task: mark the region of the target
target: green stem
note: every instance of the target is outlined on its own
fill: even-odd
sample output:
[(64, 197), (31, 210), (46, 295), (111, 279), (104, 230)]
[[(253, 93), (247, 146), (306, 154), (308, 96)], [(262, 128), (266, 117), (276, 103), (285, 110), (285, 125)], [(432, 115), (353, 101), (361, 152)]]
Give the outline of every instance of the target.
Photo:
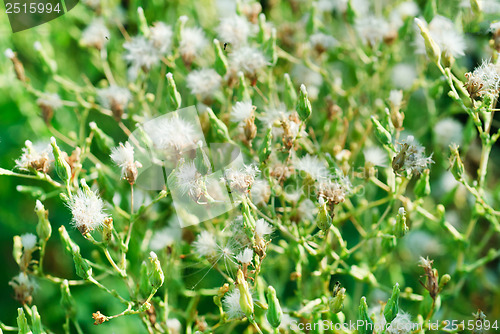
[(1, 321), (0, 324), (0, 329), (4, 331), (10, 331), (17, 332), (19, 329), (16, 327), (12, 326), (8, 326), (4, 324)]
[(96, 285), (96, 286), (110, 294), (118, 299), (123, 303), (128, 305), (131, 303), (125, 299), (121, 296), (120, 296), (116, 290), (111, 290), (106, 287), (99, 282), (91, 276), (89, 276), (88, 280), (92, 283)]
[(72, 321), (78, 334), (82, 334), (84, 333), (81, 328), (77, 320), (75, 319), (72, 320)]
[(481, 193), (484, 186), (484, 184), (487, 172), (487, 167), (490, 153), (492, 148), (489, 142), (489, 140), (483, 140), (483, 146), (481, 154), (480, 166), (478, 172), (478, 188), (480, 193)]

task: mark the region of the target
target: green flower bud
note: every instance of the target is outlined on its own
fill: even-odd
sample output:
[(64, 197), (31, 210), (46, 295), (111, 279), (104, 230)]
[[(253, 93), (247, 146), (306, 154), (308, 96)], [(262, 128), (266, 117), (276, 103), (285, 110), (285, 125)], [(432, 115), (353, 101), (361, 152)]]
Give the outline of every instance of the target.
[(219, 309), (222, 316), (223, 313), (222, 300), (224, 296), (229, 290), (229, 285), (230, 284), (226, 283), (221, 287), (219, 289), (217, 295), (213, 297), (213, 300), (216, 305)]
[(253, 233), (256, 226), (256, 222), (251, 211), (246, 199), (243, 199), (242, 202), (241, 208), (243, 217), (243, 221), (245, 229), (245, 230), (249, 230), (249, 236), (252, 240), (253, 238)]
[[(59, 229), (58, 229), (60, 234), (61, 240), (67, 252), (75, 258), (75, 254), (79, 254), (76, 256), (81, 258), (79, 246), (75, 243), (73, 242), (64, 226), (65, 225), (61, 225)], [(82, 260), (79, 260), (80, 265), (81, 264)]]
[(366, 305), (366, 298), (361, 296), (361, 300), (359, 304), (358, 320), (362, 320), (363, 321), (363, 325), (358, 327), (358, 330), (359, 334), (372, 334), (373, 332), (373, 322), (368, 315), (368, 305)]
[(332, 223), (332, 219), (328, 211), (326, 202), (321, 197), (319, 201), (320, 201), (318, 209), (319, 210), (316, 219), (316, 223), (318, 227), (319, 228), (326, 233), (330, 227)]
[(18, 334), (26, 334), (31, 333), (23, 308), (18, 308), (18, 315), (17, 320), (18, 330)]
[(271, 36), (264, 45), (264, 53), (266, 57), (270, 62), (272, 66), (276, 65), (278, 58), (276, 47), (276, 28), (272, 28), (271, 32)]
[(427, 54), (430, 59), (436, 63), (440, 63), (439, 62), (441, 56), (441, 52), (440, 48), (437, 44), (432, 38), (428, 29), (424, 22), (418, 18), (415, 18), (415, 22), (416, 22), (420, 30), (421, 34), (424, 39)]
[(393, 288), (392, 294), (384, 308), (384, 316), (387, 322), (388, 323), (392, 322), (396, 317), (399, 311), (399, 302), (400, 290), (399, 285), (400, 284), (396, 283)]
[(42, 203), (38, 200), (36, 202), (35, 211), (38, 217), (38, 223), (36, 229), (39, 239), (41, 242), (45, 242), (50, 238), (52, 230), (51, 225), (48, 219), (48, 210), (45, 210), (45, 209)]
[(163, 284), (164, 280), (164, 274), (162, 270), (160, 262), (158, 259), (157, 255), (152, 251), (150, 253), (150, 265), (148, 273), (149, 280), (150, 286), (152, 286), (154, 290), (156, 290), (160, 288)]
[(229, 134), (228, 128), (227, 128), (226, 124), (219, 119), (218, 119), (211, 108), (207, 108), (207, 111), (209, 118), (211, 126), (215, 131), (217, 139), (221, 140), (224, 142), (233, 142)]
[(23, 250), (22, 241), (22, 240), (20, 236), (14, 236), (13, 239), (13, 257), (18, 265), (21, 265), (21, 260), (23, 253), (22, 248)]
[(470, 0), (471, 9), (475, 15), (481, 15), (481, 6), (479, 2), (479, 0)]
[(213, 40), (215, 55), (216, 59), (215, 60), (215, 70), (216, 70), (218, 74), (222, 76), (226, 74), (228, 70), (228, 65), (227, 58), (223, 52), (220, 43), (217, 39)]
[(246, 101), (251, 100), (251, 97), (247, 82), (246, 80), (243, 72), (239, 71), (237, 74), (239, 83), (235, 94), (238, 101)]
[[(391, 113), (388, 108), (385, 108), (385, 115), (386, 121), (385, 119), (385, 124), (387, 124), (387, 130), (391, 135), (394, 134), (395, 128), (392, 118), (392, 117)], [(402, 114), (397, 110), (396, 109), (395, 113), (400, 114)], [(401, 126), (403, 121), (403, 120), (401, 120)], [(403, 115), (403, 119), (404, 119), (404, 115)]]
[(38, 40), (34, 44), (34, 48), (36, 52), (40, 57), (42, 61), (43, 66), (50, 72), (53, 73), (57, 72), (57, 62), (49, 57), (49, 56), (46, 51), (46, 50)]
[(72, 318), (72, 317), (76, 316), (76, 303), (74, 299), (71, 294), (68, 282), (66, 279), (61, 283), (60, 289), (61, 291), (61, 298), (60, 302), (62, 307), (65, 311), (68, 316)]
[(176, 84), (173, 77), (172, 72), (171, 74), (170, 72), (166, 74), (167, 82), (167, 90), (169, 106), (172, 110), (176, 110), (180, 108), (182, 99), (181, 96), (176, 87)]
[(317, 10), (316, 5), (316, 3), (312, 3), (310, 11), (308, 20), (306, 24), (306, 31), (309, 36), (312, 35), (317, 32), (318, 26), (318, 20), (316, 17)]
[(91, 196), (95, 196), (95, 193), (93, 192), (92, 191), (86, 182), (86, 180), (85, 179), (81, 179), (80, 182), (81, 187), (83, 191), (84, 191), (86, 195)]
[(268, 159), (272, 151), (272, 129), (273, 128), (269, 127), (266, 132), (266, 135), (263, 140), (260, 146), (259, 155), (259, 159), (261, 163), (265, 163)]
[(414, 192), (417, 198), (421, 198), (430, 195), (431, 191), (430, 183), (430, 179), (429, 174), (430, 176), (430, 170), (426, 169), (427, 170), (424, 170), (422, 174), (416, 183), (414, 190)]
[(115, 141), (102, 130), (98, 127), (97, 126), (95, 122), (91, 122), (90, 121), (89, 126), (91, 130), (94, 134), (98, 147), (104, 152), (108, 152), (113, 147), (115, 147)]
[(297, 103), (297, 93), (288, 73), (285, 73), (284, 76), (285, 81), (284, 98), (285, 103), (289, 108), (293, 108)]
[(428, 0), (424, 8), (424, 17), (427, 22), (429, 22), (434, 18), (437, 13), (437, 9), (436, 0)]
[(146, 262), (147, 261), (143, 261), (141, 265), (140, 272), (140, 279), (138, 288), (139, 292), (143, 297), (147, 297), (149, 294), (151, 289), (150, 286), (148, 274), (148, 266)]
[(240, 302), (239, 300), (240, 307), (243, 312), (249, 319), (253, 319), (254, 308), (253, 299), (250, 291), (248, 282), (245, 280), (243, 272), (239, 269), (238, 269), (236, 281), (237, 287), (240, 292)]
[(139, 29), (142, 34), (146, 37), (149, 37), (150, 33), (150, 30), (148, 26), (147, 20), (145, 16), (143, 8), (139, 6), (137, 9), (138, 16), (139, 22)]
[(371, 120), (373, 125), (375, 129), (375, 134), (378, 140), (384, 145), (390, 147), (392, 147), (392, 137), (388, 130), (385, 129), (382, 125), (375, 117), (376, 116), (371, 116)]
[(184, 27), (186, 22), (187, 22), (188, 18), (187, 16), (183, 15), (184, 16), (180, 16), (176, 23), (175, 28), (174, 41), (178, 46), (182, 38), (182, 31)]
[(370, 317), (369, 318), (367, 310), (368, 308), (366, 302), (366, 298), (362, 297), (360, 301), (360, 303), (358, 315), (358, 320), (359, 320), (363, 321), (362, 326), (357, 326), (359, 334), (372, 334), (373, 332), (374, 324)]
[(456, 145), (450, 145), (451, 156), (450, 157), (451, 171), (457, 181), (458, 181), (462, 180), (464, 175), (465, 169), (464, 165), (460, 157), (458, 150), (458, 146)]
[(112, 233), (114, 228), (113, 223), (113, 219), (110, 217), (108, 217), (104, 219), (104, 222), (102, 230), (102, 242), (107, 245), (108, 245), (111, 240), (112, 236)]
[(31, 309), (32, 313), (31, 312), (32, 326), (32, 333), (35, 334), (41, 334), (44, 332), (43, 331), (40, 314), (38, 312), (36, 305), (33, 305)]
[(351, 25), (354, 25), (355, 23), (356, 18), (358, 15), (356, 11), (353, 7), (352, 5), (352, 1), (347, 1), (346, 16), (345, 14), (347, 22)]
[(451, 279), (451, 276), (449, 274), (445, 274), (443, 275), (442, 275), (439, 281), (439, 289), (440, 291), (448, 284)]
[(210, 160), (207, 154), (203, 149), (203, 143), (200, 141), (196, 150), (196, 156), (194, 160), (195, 166), (198, 172), (202, 175), (207, 175), (211, 170), (211, 165)]
[(88, 278), (92, 276), (92, 269), (90, 265), (87, 260), (82, 257), (79, 251), (75, 248), (73, 251), (73, 260), (75, 264), (76, 274), (80, 277), (84, 279), (90, 279)]
[(393, 252), (392, 251), (397, 245), (397, 240), (395, 236), (390, 235), (388, 236), (384, 236), (381, 243), (383, 251), (387, 253)]
[(258, 44), (264, 44), (264, 43), (266, 40), (266, 18), (265, 14), (261, 13), (260, 15), (259, 13), (258, 21), (259, 31), (257, 36), (257, 40)]
[(306, 88), (304, 84), (303, 83), (300, 87), (300, 91), (296, 108), (298, 114), (302, 121), (305, 121), (311, 115), (312, 111), (311, 103), (310, 102), (307, 96), (307, 92)]
[(71, 168), (62, 155), (62, 152), (56, 143), (55, 137), (51, 137), (51, 144), (53, 148), (53, 152), (55, 160), (55, 168), (58, 175), (62, 181), (69, 185), (69, 183), (71, 176)]
[(283, 314), (278, 298), (277, 298), (275, 289), (270, 285), (267, 290), (267, 296), (268, 308), (266, 316), (269, 322), (274, 328), (278, 328), (281, 323)]
[(331, 311), (335, 314), (341, 312), (343, 308), (343, 303), (346, 296), (345, 291), (346, 293), (346, 288), (340, 288), (340, 283), (339, 285), (339, 289), (335, 290), (334, 291), (334, 295), (329, 301), (329, 307)]
[(394, 229), (394, 235), (399, 238), (401, 238), (405, 236), (408, 231), (408, 227), (406, 223), (406, 213), (404, 207), (400, 207), (398, 211), (398, 213), (396, 217), (396, 223)]

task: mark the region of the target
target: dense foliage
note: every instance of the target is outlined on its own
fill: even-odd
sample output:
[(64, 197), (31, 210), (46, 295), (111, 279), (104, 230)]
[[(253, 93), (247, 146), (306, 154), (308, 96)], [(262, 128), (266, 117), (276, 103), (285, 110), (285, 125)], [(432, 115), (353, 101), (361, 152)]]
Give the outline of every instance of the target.
[(117, 332), (124, 333), (424, 333), (487, 333), (499, 330), (500, 204), (497, 101), (500, 87), (500, 21), (500, 3), (491, 0), (447, 1), (290, 0), (286, 1), (114, 1), (85, 0), (64, 16), (38, 27), (11, 35), (6, 15), (2, 14), (0, 43), (6, 54), (0, 62), (2, 117), (0, 139), (1, 250), (5, 265), (0, 278), (0, 332), (67, 333)]

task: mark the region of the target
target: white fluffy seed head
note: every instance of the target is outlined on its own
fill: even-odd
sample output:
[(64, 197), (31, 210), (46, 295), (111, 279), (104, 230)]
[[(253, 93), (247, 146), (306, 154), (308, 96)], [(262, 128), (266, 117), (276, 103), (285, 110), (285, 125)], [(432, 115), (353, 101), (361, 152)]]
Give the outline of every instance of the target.
[(267, 203), (269, 199), (271, 194), (271, 190), (268, 182), (263, 180), (255, 180), (250, 191), (252, 202), (255, 204), (265, 204)]
[(150, 29), (151, 34), (150, 38), (154, 46), (160, 53), (164, 55), (170, 52), (172, 42), (173, 32), (171, 27), (162, 22), (156, 22)]
[(295, 170), (297, 170), (307, 174), (313, 178), (314, 180), (318, 180), (326, 178), (329, 174), (326, 164), (322, 161), (316, 156), (312, 156), (307, 153), (304, 157), (298, 159), (294, 162), (294, 166)]
[(213, 69), (209, 68), (204, 68), (206, 69), (195, 70), (189, 73), (186, 79), (188, 88), (190, 89), (192, 94), (196, 95), (202, 98), (212, 97), (219, 88), (221, 84), (222, 79), (220, 75)]
[(118, 147), (113, 148), (110, 156), (113, 162), (118, 166), (123, 167), (129, 164), (133, 164), (134, 162), (134, 149), (132, 145), (128, 142), (124, 143), (126, 144), (121, 143)]
[(198, 27), (185, 27), (181, 33), (181, 38), (179, 46), (179, 51), (185, 60), (191, 61), (197, 57), (201, 55), (201, 53), (207, 45), (208, 41), (203, 30)]
[(264, 55), (261, 50), (252, 47), (246, 46), (242, 46), (231, 53), (229, 57), (229, 61), (231, 69), (235, 73), (242, 71), (246, 75), (251, 77), (255, 77), (260, 70), (265, 67), (268, 63)]
[(262, 239), (267, 235), (270, 235), (273, 231), (274, 230), (272, 226), (263, 219), (256, 220), (255, 235)]
[(98, 18), (93, 20), (90, 25), (86, 27), (82, 34), (80, 41), (82, 45), (89, 47), (94, 47), (100, 50), (108, 43), (110, 34), (102, 19)]
[(182, 232), (178, 224), (171, 224), (171, 225), (163, 228), (154, 232), (154, 234), (150, 242), (150, 247), (153, 251), (157, 251), (173, 245), (176, 242), (180, 241), (182, 237)]
[(407, 89), (411, 87), (417, 77), (417, 72), (416, 74), (415, 66), (410, 64), (405, 63), (401, 63), (394, 66), (392, 70), (391, 76), (392, 82), (395, 87), (399, 89)]
[(194, 161), (185, 162), (180, 164), (176, 169), (175, 173), (177, 185), (181, 190), (183, 194), (195, 194), (200, 187), (199, 179), (201, 175), (199, 173), (195, 165)]
[(411, 316), (407, 313), (400, 311), (397, 315), (396, 317), (390, 324), (387, 328), (386, 333), (389, 334), (406, 334), (411, 333), (414, 324), (411, 321)]
[(26, 250), (32, 250), (36, 247), (37, 239), (36, 235), (35, 235), (31, 233), (27, 233), (22, 235), (21, 234), (21, 239), (23, 247)]
[(319, 51), (320, 50), (325, 51), (332, 48), (336, 46), (338, 42), (337, 41), (334, 37), (321, 33), (316, 33), (312, 35), (311, 35), (309, 39), (309, 43), (311, 44), (311, 47)]
[(244, 165), (242, 168), (238, 169), (229, 168), (224, 171), (224, 179), (228, 184), (231, 190), (238, 194), (247, 193), (250, 188), (255, 180), (255, 176), (260, 172), (257, 166), (253, 164), (248, 165)]
[(361, 18), (356, 19), (355, 24), (355, 28), (360, 38), (364, 43), (372, 46), (376, 45), (383, 40), (385, 36), (389, 33), (390, 29), (389, 23), (382, 18), (371, 16), (359, 17)]
[(195, 251), (200, 257), (215, 258), (217, 255), (218, 246), (214, 235), (207, 231), (202, 231), (197, 237), (196, 241), (193, 244)]
[(124, 59), (130, 64), (129, 75), (130, 79), (135, 79), (140, 69), (148, 71), (160, 61), (161, 55), (157, 48), (154, 45), (152, 40), (149, 40), (142, 36), (136, 36), (122, 45), (125, 50)]
[(387, 155), (386, 151), (377, 146), (373, 146), (363, 150), (364, 157), (365, 159), (365, 163), (369, 163), (373, 165), (374, 166), (386, 166), (387, 164)]
[(120, 143), (119, 146), (112, 149), (110, 156), (113, 162), (118, 166), (122, 168), (121, 173), (122, 177), (127, 178), (128, 182), (135, 181), (137, 175), (137, 168), (142, 167), (142, 164), (137, 161), (134, 161), (134, 148), (128, 141), (124, 144)]
[(242, 264), (247, 265), (248, 265), (252, 262), (253, 256), (253, 250), (249, 248), (246, 248), (236, 256), (236, 260)]
[(156, 148), (171, 153), (175, 153), (175, 155), (182, 153), (186, 149), (191, 149), (200, 138), (198, 133), (195, 131), (195, 127), (191, 122), (180, 117), (163, 117), (153, 122), (148, 122), (144, 125), (144, 129)]
[(236, 104), (232, 107), (231, 114), (231, 121), (236, 122), (242, 122), (251, 117), (255, 109), (251, 101), (243, 101), (241, 102), (236, 102)]
[(457, 144), (461, 144), (463, 139), (463, 125), (457, 120), (450, 118), (444, 118), (437, 123), (434, 127), (434, 134), (436, 142), (442, 147), (446, 147), (453, 143)]
[(231, 291), (225, 294), (223, 300), (224, 310), (227, 314), (230, 320), (231, 319), (238, 319), (244, 317), (245, 315), (242, 310), (240, 304), (240, 293), (239, 289), (236, 288)]
[(425, 169), (427, 169), (432, 162), (433, 164), (432, 155), (428, 157), (425, 154), (425, 148), (418, 143), (413, 136), (409, 135), (403, 142), (403, 145), (399, 145), (396, 156), (401, 156), (401, 150), (405, 149), (404, 159), (403, 164), (401, 168), (411, 173), (415, 173), (419, 174)]
[(57, 93), (44, 93), (41, 97), (37, 99), (37, 105), (41, 107), (51, 108), (49, 109), (55, 110), (62, 107), (63, 103), (61, 99)]
[(76, 195), (75, 194), (69, 203), (69, 207), (73, 215), (72, 224), (81, 231), (90, 231), (100, 227), (104, 224), (104, 220), (110, 216), (103, 212), (104, 207), (104, 203), (100, 197), (94, 192), (83, 191), (79, 189)]
[(97, 90), (97, 100), (104, 108), (109, 109), (113, 109), (118, 107), (122, 109), (125, 109), (132, 97), (131, 93), (127, 88), (121, 87), (115, 85), (111, 85), (111, 86)]
[(251, 34), (250, 25), (246, 19), (236, 15), (231, 16), (223, 18), (220, 23), (216, 30), (221, 41), (225, 42), (232, 44), (233, 47), (237, 48), (242, 45), (244, 45), (247, 41), (248, 36)]
[(403, 94), (402, 90), (391, 90), (389, 96), (388, 100), (392, 108), (398, 110), (400, 109), (403, 101)]
[(24, 171), (30, 171), (33, 169), (47, 173), (49, 166), (49, 162), (50, 156), (52, 152), (52, 147), (46, 143), (38, 145), (33, 145), (32, 141), (26, 140), (25, 142), (25, 146), (22, 150), (22, 154), (19, 158), (15, 160), (16, 166), (15, 168)]

